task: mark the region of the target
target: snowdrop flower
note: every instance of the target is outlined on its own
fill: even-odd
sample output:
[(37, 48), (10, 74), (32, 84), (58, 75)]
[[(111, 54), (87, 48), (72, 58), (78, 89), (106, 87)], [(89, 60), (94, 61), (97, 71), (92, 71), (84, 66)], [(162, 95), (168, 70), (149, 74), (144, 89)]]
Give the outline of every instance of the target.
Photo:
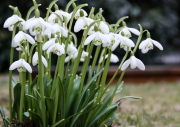
[[(120, 35), (116, 34), (115, 34), (111, 32), (106, 36), (108, 36), (111, 42), (109, 43), (103, 43), (103, 47), (108, 47), (112, 50), (110, 51), (114, 51), (117, 47), (119, 44), (120, 41), (118, 36)], [(117, 46), (116, 45), (117, 43)]]
[(30, 65), (23, 59), (19, 59), (18, 61), (13, 62), (9, 69), (9, 70), (13, 70), (17, 68), (18, 71), (21, 72), (26, 70), (26, 68), (28, 72), (31, 73), (32, 73), (32, 69)]
[[(131, 40), (127, 37), (123, 36), (119, 34), (118, 36), (119, 40), (120, 41), (115, 41), (115, 42), (112, 47), (112, 51), (116, 49), (119, 44), (120, 44), (120, 48), (123, 48), (126, 52), (127, 50), (127, 48), (128, 46), (130, 50), (132, 46), (133, 48), (135, 45), (132, 40)], [(120, 33), (123, 34), (123, 33), (124, 32)]]
[(101, 33), (96, 29), (98, 29), (96, 25), (95, 28), (95, 33), (87, 37), (87, 38), (84, 43), (84, 45), (88, 45), (93, 39), (94, 41), (94, 45), (98, 46), (99, 45), (102, 43), (110, 43), (111, 41), (109, 37), (108, 36)]
[(25, 21), (25, 20), (19, 17), (19, 16), (15, 14), (13, 15), (7, 19), (6, 20), (3, 26), (4, 28), (8, 28), (10, 30), (8, 31), (13, 31), (14, 24), (19, 21), (21, 21), (21, 24), (24, 25)]
[[(57, 19), (56, 13), (58, 15), (63, 19), (63, 16), (65, 16), (69, 22), (70, 17), (71, 19), (71, 14), (68, 13), (61, 10), (57, 10), (49, 16), (48, 21), (49, 22), (53, 22), (51, 21), (55, 22), (56, 17)], [(56, 14), (54, 14), (55, 12)]]
[[(119, 58), (114, 54), (112, 54), (111, 53), (110, 62), (115, 63), (119, 62)], [(102, 63), (103, 59), (103, 57), (101, 57), (99, 62)], [(105, 57), (106, 60), (108, 57), (108, 53)]]
[(23, 27), (24, 30), (28, 30), (29, 29), (30, 34), (34, 36), (41, 32), (42, 31), (46, 30), (45, 29), (45, 28), (49, 28), (53, 29), (51, 25), (51, 24), (48, 23), (44, 21), (41, 17), (37, 18), (34, 17), (32, 18), (27, 21), (26, 22), (24, 26)]
[(131, 69), (133, 69), (137, 67), (141, 70), (145, 70), (145, 65), (142, 63), (143, 62), (134, 56), (131, 56), (129, 59), (124, 62), (121, 68), (122, 72), (123, 71), (130, 65)]
[(72, 44), (68, 44), (67, 51), (68, 56), (65, 58), (65, 62), (67, 62), (71, 59), (75, 59), (77, 56), (76, 55), (78, 54), (75, 54), (79, 52), (78, 51), (72, 42), (70, 43)]
[(141, 49), (142, 53), (147, 53), (148, 51), (153, 49), (153, 44), (161, 50), (163, 50), (163, 49), (162, 45), (158, 42), (150, 38), (150, 34), (151, 33), (147, 32), (147, 39), (141, 42), (140, 46), (139, 44), (139, 49)]
[[(89, 53), (84, 51), (83, 50), (80, 60), (82, 62), (84, 62), (85, 58), (87, 57)], [(79, 54), (77, 53), (76, 53), (77, 55)], [(92, 58), (91, 56), (90, 58)]]
[(64, 46), (59, 44), (60, 43), (56, 43), (52, 45), (47, 49), (47, 53), (48, 55), (51, 51), (52, 52), (57, 55), (59, 56), (63, 54), (65, 54)]
[[(88, 16), (87, 12), (86, 11), (82, 9), (78, 9), (75, 15), (75, 19), (81, 18), (80, 17), (80, 11), (83, 11), (85, 17)], [(73, 13), (72, 11), (71, 14)]]
[(86, 18), (84, 15), (84, 13), (81, 9), (80, 14), (81, 16), (78, 18), (75, 24), (74, 28), (74, 32), (78, 32), (83, 29), (86, 29), (87, 28), (89, 24), (93, 22), (93, 20), (89, 18)]
[(140, 32), (136, 29), (127, 27), (125, 22), (123, 21), (122, 23), (124, 27), (119, 33), (120, 35), (122, 31), (123, 33), (124, 31), (125, 36), (127, 37), (131, 37), (131, 32), (138, 36), (140, 35)]
[[(36, 66), (38, 63), (38, 52), (35, 52), (32, 58), (32, 62), (33, 66)], [(42, 63), (43, 63), (46, 68), (47, 66), (47, 62), (45, 58), (43, 58), (45, 57), (41, 55)]]
[(12, 43), (12, 47), (16, 47), (21, 43), (26, 42), (26, 40), (32, 44), (36, 43), (35, 42), (33, 38), (29, 35), (23, 32), (24, 31), (19, 31), (15, 36), (13, 39)]

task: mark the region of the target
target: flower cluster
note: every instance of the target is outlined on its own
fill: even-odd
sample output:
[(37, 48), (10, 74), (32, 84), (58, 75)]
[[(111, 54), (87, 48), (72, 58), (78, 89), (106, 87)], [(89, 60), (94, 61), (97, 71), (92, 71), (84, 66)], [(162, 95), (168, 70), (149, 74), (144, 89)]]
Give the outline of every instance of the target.
[[(144, 53), (146, 53), (150, 50), (152, 50), (154, 45), (163, 51), (162, 45), (158, 42), (150, 38), (150, 34), (147, 30), (143, 30), (142, 26), (139, 23), (140, 31), (134, 28), (131, 28), (126, 25), (125, 19), (129, 17), (123, 17), (118, 20), (116, 24), (108, 24), (102, 14), (102, 10), (101, 8), (97, 14), (94, 14), (94, 7), (89, 14), (81, 8), (88, 5), (84, 4), (78, 6), (73, 2), (76, 0), (71, 0), (66, 7), (65, 11), (59, 9), (57, 4), (54, 3), (58, 0), (54, 0), (48, 7), (47, 13), (45, 18), (40, 17), (40, 12), (37, 4), (35, 0), (33, 0), (34, 5), (28, 12), (25, 20), (21, 18), (21, 15), (17, 7), (10, 7), (14, 10), (14, 14), (5, 21), (4, 28), (7, 28), (11, 31), (13, 31), (13, 35), (10, 62), (10, 85), (11, 87), (12, 70), (16, 69), (21, 72), (19, 81), (22, 85), (21, 92), (20, 110), (18, 110), (20, 115), (20, 121), (23, 122), (23, 111), (27, 107), (23, 107), (25, 90), (25, 81), (26, 69), (28, 72), (28, 96), (34, 99), (35, 93), (31, 91), (36, 81), (36, 98), (40, 96), (41, 113), (43, 125), (45, 126), (47, 122), (46, 117), (51, 121), (49, 125), (56, 122), (56, 117), (60, 117), (57, 113), (62, 112), (61, 118), (71, 119), (67, 116), (72, 115), (70, 109), (77, 95), (77, 100), (75, 109), (71, 111), (76, 114), (80, 111), (80, 113), (87, 111), (85, 108), (94, 102), (94, 105), (98, 107), (104, 94), (120, 70), (125, 72), (129, 65), (132, 70), (137, 67), (141, 70), (145, 70), (145, 66), (142, 61), (135, 57), (135, 53), (138, 48)], [(119, 58), (113, 53), (117, 47), (126, 52), (116, 72), (106, 87), (105, 84), (106, 79), (110, 62), (115, 63), (119, 62)], [(115, 89), (110, 93), (108, 103), (103, 106), (98, 110), (103, 109), (109, 105), (112, 107), (108, 107), (107, 111), (115, 112), (118, 104), (111, 105), (114, 96), (119, 88), (122, 78), (120, 78)], [(98, 118), (94, 120), (93, 116), (88, 116), (84, 126), (88, 125), (96, 125), (97, 120), (101, 123), (110, 118), (103, 117), (103, 119)], [(51, 56), (54, 54), (58, 56), (54, 77), (51, 76)], [(32, 82), (31, 72), (32, 73), (31, 63), (34, 66), (38, 65), (38, 80)], [(83, 89), (87, 69), (92, 57), (92, 66), (90, 66), (88, 80), (90, 83)], [(19, 60), (12, 63), (13, 57), (13, 47), (19, 52)], [(34, 109), (32, 108), (31, 99), (27, 101), (29, 105), (28, 113), (32, 114), (28, 118), (33, 118)], [(52, 100), (54, 114), (52, 119), (50, 115), (46, 115), (51, 102)], [(82, 70), (80, 76), (76, 76), (77, 69), (80, 62), (83, 62)], [(78, 124), (76, 123), (79, 118), (79, 114), (67, 125), (73, 126)], [(84, 32), (80, 42), (74, 34), (82, 30)], [(142, 35), (147, 31), (147, 39), (141, 42), (140, 42)], [(134, 33), (138, 38), (135, 44), (131, 39)], [(92, 73), (98, 60), (99, 60), (94, 77), (92, 77)], [(61, 98), (60, 94), (59, 95), (60, 85), (62, 89), (61, 93), (67, 94)], [(71, 13), (67, 11), (71, 4), (74, 9)], [(90, 98), (83, 102), (86, 93)], [(71, 31), (73, 22), (75, 19), (74, 31)], [(59, 105), (59, 99), (60, 97), (64, 102)], [(29, 17), (34, 10), (34, 17), (30, 18)], [(93, 101), (90, 97), (89, 92), (92, 92)], [(15, 34), (17, 28), (19, 28), (19, 32)], [(67, 63), (66, 70), (64, 68), (65, 63)], [(95, 83), (92, 88), (88, 86)], [(50, 10), (54, 5), (54, 11)], [(131, 58), (127, 59), (127, 58), (129, 53)], [(47, 105), (45, 103), (45, 98), (50, 100), (46, 101)], [(10, 103), (10, 110), (12, 110), (12, 106)], [(100, 74), (103, 70), (104, 67), (104, 71), (102, 75)], [(95, 51), (95, 55), (93, 56), (93, 51)], [(75, 90), (78, 94), (73, 93)], [(34, 112), (39, 113), (39, 110)], [(99, 127), (102, 124), (98, 123)]]

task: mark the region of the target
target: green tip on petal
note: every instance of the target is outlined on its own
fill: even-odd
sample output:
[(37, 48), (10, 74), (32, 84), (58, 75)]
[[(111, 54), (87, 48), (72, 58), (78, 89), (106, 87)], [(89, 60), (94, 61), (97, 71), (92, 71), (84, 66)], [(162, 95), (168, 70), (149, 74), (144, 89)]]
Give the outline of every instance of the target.
[(25, 53), (22, 53), (21, 56), (22, 59), (25, 59)]
[(84, 13), (81, 9), (80, 11), (80, 17), (83, 17), (84, 15)]
[(51, 38), (55, 38), (55, 35), (53, 34), (51, 34)]
[(59, 8), (57, 4), (55, 4), (54, 7), (55, 10), (59, 10)]
[(125, 21), (122, 21), (122, 26), (126, 26), (126, 25)]
[(151, 38), (151, 34), (150, 36), (149, 30), (146, 35), (147, 35), (147, 38)]
[(55, 21), (55, 23), (58, 23), (58, 18), (56, 18)]

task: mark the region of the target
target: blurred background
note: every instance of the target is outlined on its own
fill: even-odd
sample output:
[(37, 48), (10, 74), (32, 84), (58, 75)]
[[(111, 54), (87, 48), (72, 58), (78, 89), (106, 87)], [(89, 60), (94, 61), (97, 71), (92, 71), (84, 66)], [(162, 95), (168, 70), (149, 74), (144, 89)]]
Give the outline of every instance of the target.
[[(178, 91), (180, 88), (180, 17), (180, 0), (107, 0), (77, 0), (76, 5), (86, 3), (90, 6), (83, 8), (88, 12), (90, 12), (91, 7), (95, 7), (95, 13), (97, 13), (101, 7), (104, 10), (103, 15), (109, 24), (114, 24), (120, 18), (124, 16), (129, 16), (129, 19), (126, 19), (127, 26), (139, 29), (138, 24), (140, 23), (144, 29), (148, 29), (150, 31), (152, 39), (156, 40), (162, 44), (164, 50), (162, 51), (155, 47), (146, 54), (142, 54), (138, 49), (136, 56), (143, 61), (146, 66), (146, 71), (142, 72), (138, 70), (128, 70), (124, 77), (125, 85), (121, 93), (117, 97), (131, 95), (144, 97), (140, 100), (122, 100), (119, 111), (119, 116), (114, 126), (124, 126), (155, 127), (159, 126), (178, 127), (180, 126), (178, 119), (180, 119), (179, 112), (180, 114), (180, 106), (178, 102), (180, 102), (180, 92)], [(16, 7), (17, 5), (24, 19), (28, 10), (33, 4), (31, 0), (2, 0), (0, 6), (0, 72), (2, 73), (0, 77), (0, 87), (4, 89), (0, 93), (0, 105), (9, 103), (6, 96), (7, 94), (6, 88), (8, 83), (4, 73), (8, 72), (11, 41), (11, 32), (3, 28), (4, 21), (13, 14), (12, 10), (7, 6), (11, 5)], [(51, 1), (52, 0), (35, 0), (43, 5), (40, 8), (41, 16), (45, 18), (46, 9)], [(57, 3), (60, 9), (64, 10), (66, 5), (70, 1), (66, 0), (59, 0)], [(118, 63), (109, 68), (109, 78), (112, 76), (113, 72), (118, 68), (115, 66), (120, 64)], [(114, 54), (118, 55), (119, 59), (121, 60), (125, 52), (117, 49)], [(14, 60), (18, 60), (18, 53), (14, 52)], [(136, 43), (137, 37), (133, 36), (132, 40)], [(55, 66), (56, 60), (54, 57), (53, 63)], [(81, 32), (76, 35), (80, 38)], [(145, 33), (142, 40), (146, 39)], [(4, 106), (4, 108), (8, 110), (8, 107)], [(73, 11), (71, 7), (69, 12)]]

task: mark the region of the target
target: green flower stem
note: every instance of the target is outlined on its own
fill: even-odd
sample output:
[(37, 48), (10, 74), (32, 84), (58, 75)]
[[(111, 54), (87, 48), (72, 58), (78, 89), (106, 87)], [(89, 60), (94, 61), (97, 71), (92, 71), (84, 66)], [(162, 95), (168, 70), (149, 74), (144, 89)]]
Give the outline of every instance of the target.
[[(22, 73), (19, 73), (19, 80), (21, 84), (22, 82)], [(21, 57), (21, 51), (19, 51), (19, 60)]]
[(126, 59), (128, 55), (129, 51), (129, 47), (128, 50), (127, 50), (125, 55), (122, 60), (117, 70), (114, 74), (113, 76), (104, 90), (104, 93), (103, 91), (102, 96), (109, 87), (118, 73), (122, 66), (122, 65)]
[[(10, 70), (9, 73), (9, 100), (10, 114), (10, 120), (12, 120), (12, 70)], [(11, 51), (10, 60), (10, 66), (12, 64), (13, 60), (13, 55), (14, 49), (15, 48), (11, 47)]]
[(140, 28), (140, 33), (141, 33), (138, 38), (135, 48), (133, 49), (134, 55), (138, 47), (142, 37), (143, 33), (143, 29), (141, 25), (139, 24), (138, 24)]
[(71, 0), (71, 2), (70, 0), (66, 6), (65, 11), (66, 12), (68, 12), (68, 10), (70, 6), (73, 2), (78, 1), (76, 0)]
[(116, 25), (114, 29), (115, 32), (117, 29), (117, 28), (122, 21), (130, 17), (126, 16), (121, 18), (116, 22)]
[[(32, 74), (30, 73), (28, 73), (28, 95), (31, 95), (31, 90), (32, 78)], [(31, 108), (31, 98), (28, 98), (28, 104), (30, 110)], [(29, 59), (30, 60), (29, 63), (31, 66), (31, 60)], [(31, 119), (31, 114), (30, 116), (30, 121)]]
[(95, 64), (96, 64), (99, 53), (101, 46), (100, 44), (99, 46), (97, 46), (95, 54), (92, 65), (92, 72), (94, 70)]
[(50, 98), (53, 98), (53, 96), (55, 88), (55, 83), (57, 78), (57, 74), (59, 66), (59, 64), (61, 60), (61, 56), (58, 56), (58, 60), (56, 66), (54, 77), (52, 89), (51, 93)]
[(66, 67), (65, 76), (66, 76), (69, 68), (70, 62), (72, 60), (69, 60)]
[(92, 7), (90, 12), (88, 18), (91, 18), (92, 14), (94, 14), (94, 7)]
[(26, 76), (26, 72), (21, 72), (23, 77), (22, 78), (21, 92), (20, 105), (20, 122), (23, 122), (23, 110), (24, 98), (25, 94), (24, 96), (25, 92), (25, 86)]
[[(26, 16), (26, 22), (28, 20), (30, 15), (31, 15), (32, 11), (36, 8), (33, 6), (28, 10), (28, 12)], [(37, 5), (38, 7), (42, 5), (40, 4)]]
[(41, 57), (42, 53), (42, 47), (41, 49), (42, 45), (42, 36), (40, 32), (37, 36), (37, 41), (38, 53), (38, 57), (39, 71), (38, 69), (39, 75), (38, 73), (39, 79), (39, 85), (41, 97), (41, 101), (42, 115), (43, 126), (46, 127), (46, 113), (45, 106), (44, 91), (43, 76), (42, 72), (43, 66)]
[[(84, 81), (86, 74), (89, 63), (92, 51), (93, 51), (94, 44), (92, 42), (91, 44), (88, 56), (85, 60), (84, 65), (85, 63), (85, 65), (82, 71), (82, 76), (81, 80), (80, 91), (78, 92), (81, 92), (83, 88), (84, 85)], [(90, 44), (89, 43), (89, 45), (90, 45)]]
[(64, 71), (64, 63), (66, 55), (67, 49), (69, 42), (70, 33), (68, 33), (68, 36), (66, 42), (65, 41), (65, 37), (62, 38), (62, 42), (66, 43), (65, 44), (65, 54), (62, 54), (61, 57), (61, 64), (59, 63), (60, 64), (59, 71), (58, 70), (60, 78), (63, 79)]

